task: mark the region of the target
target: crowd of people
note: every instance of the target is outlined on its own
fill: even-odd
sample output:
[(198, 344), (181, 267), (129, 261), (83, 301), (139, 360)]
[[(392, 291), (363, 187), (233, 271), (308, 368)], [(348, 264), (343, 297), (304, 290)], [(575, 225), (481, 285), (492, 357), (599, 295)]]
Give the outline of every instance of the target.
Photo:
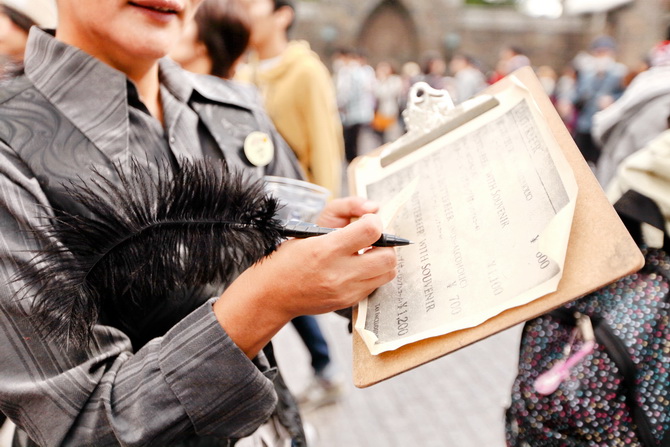
[[(293, 446), (307, 445), (298, 406), (327, 404), (339, 398), (342, 379), (315, 315), (349, 308), (394, 277), (396, 256), (392, 248), (376, 248), (360, 253), (378, 239), (382, 230), (375, 203), (342, 195), (343, 167), (361, 154), (361, 132), (372, 132), (380, 146), (403, 134), (403, 114), (411, 85), (420, 81), (447, 92), (458, 105), (520, 67), (534, 65), (519, 47), (505, 46), (490, 70), (474, 55), (428, 53), (423, 60), (406, 62), (400, 68), (388, 59), (371, 66), (362, 50), (338, 49), (327, 66), (306, 42), (288, 38), (296, 17), (296, 5), (290, 0), (79, 1), (75, 0), (3, 0), (0, 21), (3, 83), (0, 104), (0, 276), (4, 284), (0, 292), (0, 411), (17, 424), (14, 445), (167, 445), (212, 446), (251, 445), (281, 436)], [(120, 284), (110, 301), (81, 301), (90, 290), (78, 290), (71, 302), (62, 302), (45, 283), (72, 279), (62, 269), (68, 255), (54, 243), (52, 225), (62, 216), (96, 220), (90, 202), (122, 199), (103, 195), (129, 185), (123, 170), (129, 166), (151, 173), (194, 168), (204, 159), (257, 180), (268, 174), (309, 181), (327, 188), (332, 195), (318, 222), (324, 226), (345, 228), (322, 238), (287, 241), (258, 264), (243, 246), (231, 246), (212, 255), (230, 275), (213, 274), (200, 282), (186, 280), (156, 294), (167, 299), (157, 312), (155, 297), (124, 302), (126, 290)], [(601, 35), (559, 74), (550, 66), (534, 67), (545, 89), (604, 188), (614, 178), (620, 163), (667, 130), (670, 113), (670, 42), (662, 42), (652, 48), (645, 68), (633, 70), (616, 61), (616, 41)], [(296, 399), (280, 378), (270, 339), (291, 321), (309, 351), (315, 379)], [(195, 259), (188, 244), (211, 245), (196, 238), (182, 240), (173, 253), (166, 253), (154, 272)], [(161, 201), (161, 182), (145, 182), (138, 196)], [(29, 276), (36, 261), (53, 263), (54, 278)], [(261, 143), (250, 142), (250, 135), (261, 133)], [(88, 255), (94, 247), (75, 247)], [(221, 184), (203, 181), (203, 189)], [(119, 272), (98, 271), (102, 277)]]
[(359, 155), (358, 138), (362, 130), (372, 131), (377, 137), (374, 144), (379, 145), (392, 141), (404, 132), (403, 115), (410, 87), (421, 80), (433, 88), (446, 90), (456, 105), (476, 95), (489, 86), (521, 67), (529, 66), (533, 68), (539, 80), (574, 139), (576, 144), (605, 189), (622, 160), (641, 148), (667, 128), (667, 119), (670, 112), (667, 78), (670, 49), (669, 41), (658, 42), (641, 60), (639, 65), (630, 68), (617, 60), (617, 43), (611, 36), (595, 37), (587, 48), (577, 53), (567, 66), (560, 69), (547, 65), (534, 65), (529, 57), (517, 46), (505, 46), (500, 49), (498, 61), (490, 69), (477, 57), (463, 53), (454, 53), (448, 60), (434, 52), (428, 52), (422, 65), (413, 61), (405, 62), (398, 71), (391, 61), (382, 60), (373, 68), (367, 64), (364, 56), (358, 51), (340, 51), (335, 54), (332, 67), (341, 119), (345, 125), (345, 145), (348, 162)]

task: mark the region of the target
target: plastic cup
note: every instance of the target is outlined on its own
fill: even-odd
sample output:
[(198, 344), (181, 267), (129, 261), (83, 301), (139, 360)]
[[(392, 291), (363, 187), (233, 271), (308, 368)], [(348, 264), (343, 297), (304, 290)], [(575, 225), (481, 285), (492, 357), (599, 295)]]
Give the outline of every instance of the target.
[(289, 178), (273, 176), (264, 176), (264, 182), (265, 190), (272, 195), (279, 201), (281, 206), (277, 213), (277, 217), (281, 219), (288, 220), (294, 219), (314, 223), (318, 216), (325, 206), (330, 194), (329, 190), (318, 185), (304, 181)]

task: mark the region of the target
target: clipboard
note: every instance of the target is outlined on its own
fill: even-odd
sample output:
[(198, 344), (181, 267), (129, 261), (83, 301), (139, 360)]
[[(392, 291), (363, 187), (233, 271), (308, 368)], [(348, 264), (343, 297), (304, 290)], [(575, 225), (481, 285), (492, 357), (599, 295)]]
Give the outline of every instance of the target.
[[(563, 275), (556, 291), (522, 306), (509, 309), (477, 326), (420, 341), (377, 355), (372, 355), (357, 331), (353, 330), (353, 380), (356, 387), (365, 388), (424, 364), (550, 311), (640, 269), (645, 264), (642, 254), (608, 200), (534, 73), (531, 67), (525, 67), (513, 72), (514, 77), (523, 83), (534, 99), (573, 171), (579, 188), (566, 256)], [(507, 77), (486, 89), (482, 94), (492, 96), (512, 86), (511, 78)], [(350, 190), (355, 192), (355, 170), (362, 156), (352, 161), (349, 167)], [(378, 148), (373, 154), (379, 157), (383, 148)], [(354, 309), (354, 320), (358, 312)]]

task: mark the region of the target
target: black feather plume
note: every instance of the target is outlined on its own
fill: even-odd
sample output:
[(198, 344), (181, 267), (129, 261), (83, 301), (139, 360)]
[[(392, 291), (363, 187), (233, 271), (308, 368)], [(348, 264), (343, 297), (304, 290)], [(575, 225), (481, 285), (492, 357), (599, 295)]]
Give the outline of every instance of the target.
[(181, 299), (212, 284), (226, 284), (236, 274), (272, 251), (281, 239), (280, 224), (274, 217), (278, 204), (274, 198), (265, 194), (261, 181), (250, 181), (239, 173), (230, 173), (223, 162), (208, 159), (195, 161), (181, 160), (179, 168), (172, 168), (168, 162), (158, 163), (158, 170), (132, 159), (128, 172), (117, 165), (111, 175), (105, 176), (95, 170), (90, 180), (66, 186), (68, 194), (89, 212), (86, 216), (55, 210), (48, 226), (38, 229), (42, 240), (48, 239), (27, 269), (19, 275), (31, 287), (36, 287), (35, 313), (39, 328), (58, 342), (81, 347), (89, 340), (93, 326), (100, 319), (131, 334), (134, 343), (142, 344), (147, 338), (137, 326), (143, 319), (169, 300)]

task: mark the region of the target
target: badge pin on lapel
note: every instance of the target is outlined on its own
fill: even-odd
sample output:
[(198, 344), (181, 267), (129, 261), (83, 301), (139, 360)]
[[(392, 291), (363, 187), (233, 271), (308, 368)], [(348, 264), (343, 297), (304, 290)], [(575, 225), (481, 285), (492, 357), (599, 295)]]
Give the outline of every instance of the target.
[(258, 131), (254, 131), (247, 136), (244, 142), (244, 153), (250, 163), (257, 167), (263, 167), (268, 165), (272, 160), (274, 156), (274, 145), (269, 135), (263, 132)]

